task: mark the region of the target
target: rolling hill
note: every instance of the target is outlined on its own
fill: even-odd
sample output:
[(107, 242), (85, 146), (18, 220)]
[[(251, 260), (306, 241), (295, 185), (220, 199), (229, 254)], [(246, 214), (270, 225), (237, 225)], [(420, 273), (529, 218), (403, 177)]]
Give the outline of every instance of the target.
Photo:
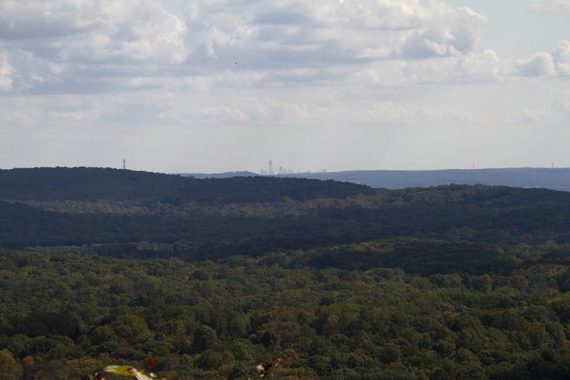
[(203, 179), (133, 171), (90, 168), (43, 168), (0, 171), (0, 367), (3, 379), (97, 379), (93, 374), (111, 364), (127, 364), (142, 368), (149, 357), (158, 363), (153, 370), (163, 379), (256, 379), (258, 363), (281, 360), (273, 378), (317, 379), (567, 379), (570, 366), (570, 192), (480, 185), (451, 185), (390, 190), (340, 182), (290, 178), (258, 177)]
[(302, 173), (288, 176), (290, 177), (351, 182), (377, 188), (399, 189), (413, 187), (426, 187), (456, 184), (474, 185), (479, 184), (497, 186), (505, 186), (525, 188), (543, 188), (562, 191), (570, 191), (570, 168), (547, 169), (543, 168), (505, 168), (503, 169), (482, 169), (464, 170), (460, 169), (444, 170), (407, 171), (397, 170), (345, 171), (339, 172)]

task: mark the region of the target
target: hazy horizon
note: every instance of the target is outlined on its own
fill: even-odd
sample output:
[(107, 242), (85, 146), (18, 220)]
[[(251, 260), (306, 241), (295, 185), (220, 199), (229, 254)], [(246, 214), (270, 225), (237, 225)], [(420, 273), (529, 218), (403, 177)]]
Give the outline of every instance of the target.
[[(396, 168), (390, 169), (361, 169), (357, 168), (338, 170), (319, 169), (315, 170), (298, 171), (294, 171), (290, 173), (279, 173), (275, 170), (273, 175), (315, 174), (321, 174), (347, 172), (354, 172), (367, 171), (372, 172), (376, 171), (393, 172), (419, 172), (442, 171), (478, 171), (501, 170), (570, 170), (570, 167), (536, 167), (528, 166), (526, 167), (486, 167), (456, 168), (452, 167), (446, 168), (422, 169), (400, 169)], [(196, 171), (178, 171), (174, 172), (162, 171), (155, 171), (143, 168), (131, 168), (127, 166), (126, 170), (149, 172), (178, 175), (193, 174), (224, 174), (249, 172), (257, 174), (268, 174), (259, 170), (267, 171), (267, 167), (256, 170), (244, 170), (238, 169), (214, 172)], [(122, 166), (84, 166), (80, 165), (76, 166), (33, 166), (11, 167), (0, 168), (0, 170), (30, 169), (51, 168), (76, 168), (123, 169)]]

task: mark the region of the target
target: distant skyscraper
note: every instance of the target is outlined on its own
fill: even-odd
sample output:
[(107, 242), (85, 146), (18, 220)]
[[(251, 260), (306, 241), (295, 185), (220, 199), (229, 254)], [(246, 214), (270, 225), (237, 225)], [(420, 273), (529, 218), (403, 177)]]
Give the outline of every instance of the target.
[(268, 175), (272, 175), (274, 174), (273, 169), (273, 161), (271, 160), (269, 160), (268, 165)]

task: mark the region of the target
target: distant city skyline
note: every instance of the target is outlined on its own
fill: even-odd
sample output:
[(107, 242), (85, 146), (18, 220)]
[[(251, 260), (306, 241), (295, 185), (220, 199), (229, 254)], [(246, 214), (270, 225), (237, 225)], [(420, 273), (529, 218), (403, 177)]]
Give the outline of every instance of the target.
[(465, 168), (517, 167), (570, 167), (570, 8), (570, 0), (369, 0), (317, 1), (200, 0), (190, 3), (181, 0), (147, 1), (8, 0), (0, 2), (0, 168), (52, 166), (121, 167), (125, 157), (128, 169), (161, 172), (196, 172), (259, 171), (271, 156), (277, 172), (280, 166), (298, 171), (387, 170), (423, 170)]

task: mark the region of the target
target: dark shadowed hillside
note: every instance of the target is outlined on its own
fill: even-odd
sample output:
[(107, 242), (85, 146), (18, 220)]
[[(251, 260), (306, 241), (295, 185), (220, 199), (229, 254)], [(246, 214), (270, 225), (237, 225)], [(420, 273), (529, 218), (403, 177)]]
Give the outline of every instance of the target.
[(235, 252), (257, 254), (276, 247), (291, 248), (383, 238), (408, 236), (433, 238), (514, 242), (542, 242), (552, 239), (562, 241), (570, 240), (570, 193), (546, 190), (480, 186), (451, 186), (397, 190), (375, 190), (359, 185), (329, 181), (266, 177), (249, 177), (225, 179), (197, 179), (141, 172), (106, 169), (33, 169), (0, 172), (0, 244), (13, 246), (70, 245), (148, 241), (171, 243), (182, 240), (192, 241), (197, 248), (192, 254), (203, 258), (227, 255), (229, 244)]
[(195, 201), (204, 202), (268, 202), (277, 201), (284, 197), (302, 201), (322, 197), (334, 197), (343, 198), (350, 195), (371, 192), (365, 186), (336, 182), (323, 183), (317, 180), (252, 177), (217, 179), (200, 179), (171, 175), (136, 171), (98, 168), (35, 168), (27, 169), (0, 170), (0, 199), (19, 200), (132, 200), (136, 199), (157, 200), (173, 203), (178, 203)]

